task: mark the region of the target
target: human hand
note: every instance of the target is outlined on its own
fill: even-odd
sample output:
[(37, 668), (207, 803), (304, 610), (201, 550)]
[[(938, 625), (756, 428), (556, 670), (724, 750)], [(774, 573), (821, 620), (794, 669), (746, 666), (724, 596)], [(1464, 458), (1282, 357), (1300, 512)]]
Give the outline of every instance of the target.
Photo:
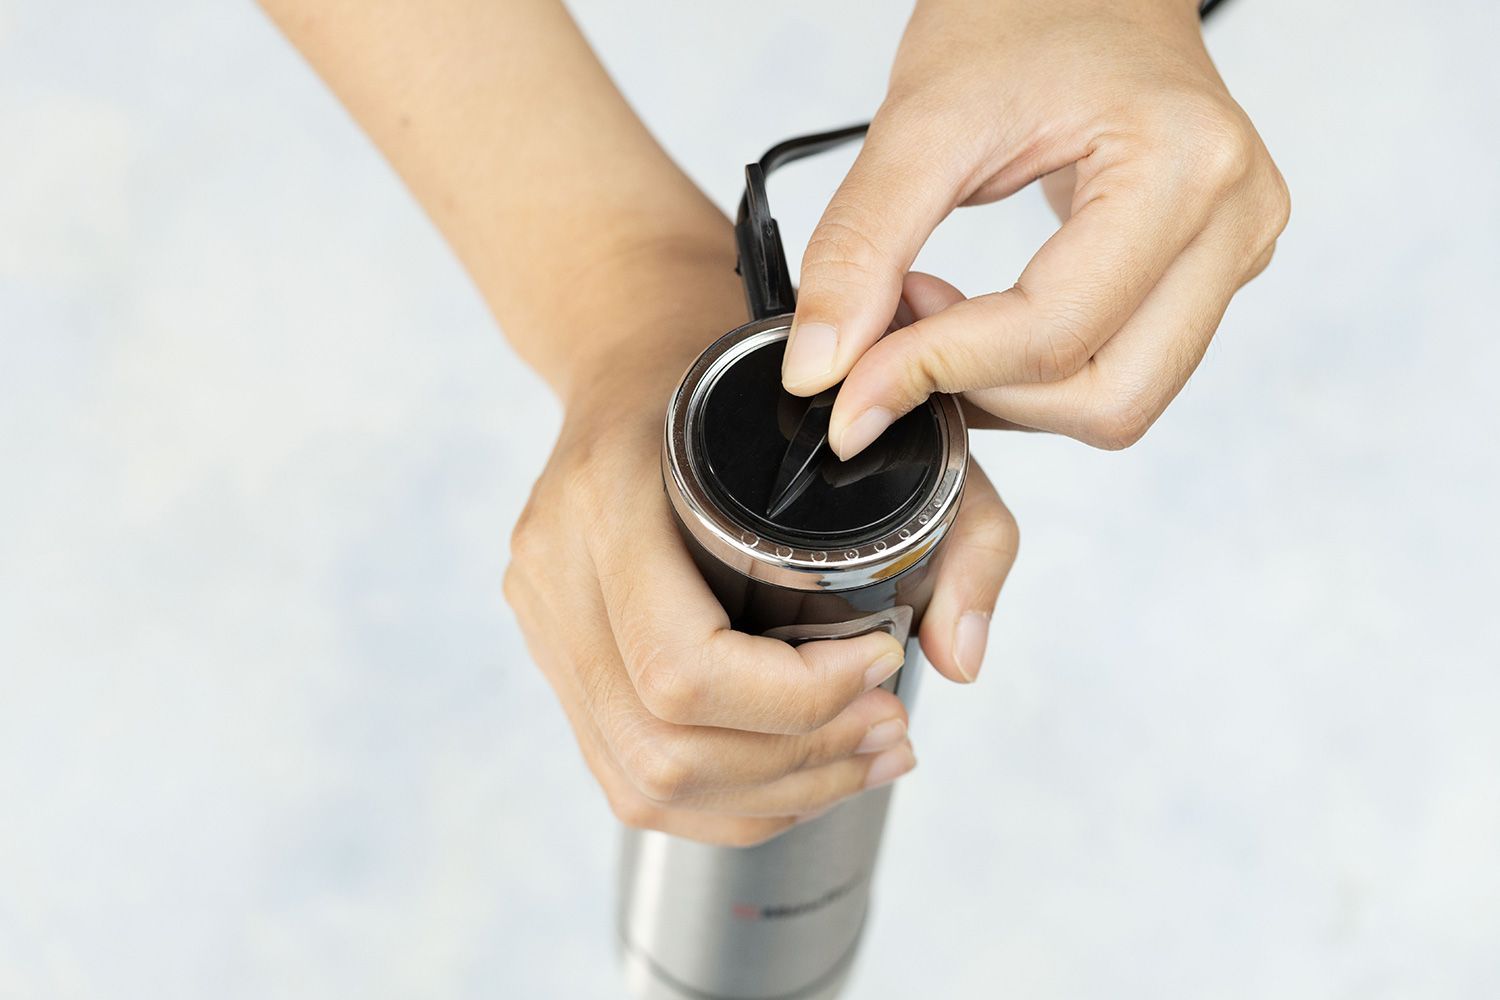
[[(903, 664), (903, 646), (886, 633), (799, 645), (734, 632), (680, 539), (660, 479), (659, 451), (666, 404), (679, 374), (705, 338), (689, 337), (687, 349), (670, 346), (659, 324), (573, 380), (563, 431), (514, 533), (505, 590), (533, 653), (569, 717), (584, 758), (622, 822), (707, 842), (738, 845), (755, 844), (865, 788), (890, 782), (915, 766), (905, 710), (896, 696), (875, 688)], [(1015, 523), (978, 467), (971, 467), (959, 515), (944, 548), (920, 637), (929, 658), (951, 680), (971, 680), (978, 669), (989, 616), (1016, 549)]]
[[(591, 768), (625, 822), (721, 843), (752, 843), (870, 784), (892, 780), (913, 764), (901, 703), (886, 692), (867, 690), (899, 666), (903, 649), (885, 634), (800, 646), (735, 633), (683, 547), (664, 495), (658, 458), (665, 408), (678, 376), (710, 337), (744, 319), (732, 226), (659, 147), (611, 83), (562, 3), (486, 3), (481, 0), (427, 0), (365, 6), (334, 0), (261, 0), (380, 146), (457, 252), (521, 356), (566, 400), (566, 425), (516, 532), (505, 588), (533, 652), (557, 692)], [(1015, 548), (1014, 523), (979, 471), (971, 470), (963, 507), (944, 552), (921, 637), (931, 660), (949, 677), (973, 679), (983, 647), (984, 627)]]
[[(803, 259), (798, 309), (782, 378), (789, 391), (809, 396), (843, 380), (830, 424), (830, 444), (846, 460), (934, 391), (956, 392), (1005, 424), (1063, 433), (1100, 448), (1125, 448), (1143, 435), (1196, 369), (1233, 293), (1267, 266), (1290, 209), (1285, 185), (1251, 123), (1227, 92), (1201, 42), (1196, 6), (1186, 0), (920, 0), (898, 51), (887, 98), (872, 122), (864, 147), (814, 232)], [(932, 230), (954, 207), (995, 201), (1044, 176), (1049, 195), (1064, 221), (1008, 290), (969, 298), (935, 277), (907, 272)], [(925, 318), (883, 337), (900, 302)]]

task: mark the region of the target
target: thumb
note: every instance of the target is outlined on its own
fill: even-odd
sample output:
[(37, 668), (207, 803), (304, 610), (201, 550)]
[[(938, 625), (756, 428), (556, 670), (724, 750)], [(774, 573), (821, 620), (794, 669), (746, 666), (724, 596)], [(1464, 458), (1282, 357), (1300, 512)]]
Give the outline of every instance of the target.
[(943, 145), (908, 127), (897, 128), (877, 115), (858, 158), (833, 197), (811, 237), (803, 257), (798, 303), (784, 358), (782, 376), (785, 388), (796, 395), (811, 396), (841, 381), (861, 355), (885, 333), (896, 311), (905, 275), (926, 239), (953, 207), (957, 181), (947, 176), (939, 151)]

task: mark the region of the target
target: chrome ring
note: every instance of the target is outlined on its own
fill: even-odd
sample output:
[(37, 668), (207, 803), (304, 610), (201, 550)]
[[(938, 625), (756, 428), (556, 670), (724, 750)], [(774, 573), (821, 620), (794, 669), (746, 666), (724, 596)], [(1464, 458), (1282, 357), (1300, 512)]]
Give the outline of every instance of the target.
[(672, 398), (667, 415), (662, 461), (664, 485), (677, 517), (694, 539), (716, 558), (747, 577), (790, 589), (809, 591), (835, 591), (853, 589), (893, 577), (920, 562), (944, 536), (957, 514), (967, 467), (967, 434), (961, 410), (951, 395), (934, 395), (930, 401), (935, 408), (944, 455), (943, 465), (920, 504), (913, 505), (911, 516), (884, 534), (852, 548), (802, 548), (762, 539), (750, 528), (731, 517), (708, 493), (688, 432), (709, 389), (730, 364), (754, 350), (788, 337), (792, 316), (783, 315), (746, 324), (725, 335), (703, 352), (689, 369)]

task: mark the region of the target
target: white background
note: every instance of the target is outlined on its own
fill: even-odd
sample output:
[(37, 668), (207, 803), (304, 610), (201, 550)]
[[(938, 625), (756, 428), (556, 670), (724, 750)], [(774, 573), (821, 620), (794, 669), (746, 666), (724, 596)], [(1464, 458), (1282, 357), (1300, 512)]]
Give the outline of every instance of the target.
[[(611, 929), (613, 823), (500, 597), (506, 534), (548, 449), (558, 407), (509, 353), (456, 265), (393, 176), (299, 60), (250, 5), (0, 2), (0, 998), (616, 998)], [(1238, 298), (1198, 376), (1142, 445), (1117, 455), (1046, 437), (981, 435), (975, 447), (1021, 520), (1024, 541), (976, 688), (927, 683), (914, 732), (922, 766), (899, 790), (870, 933), (850, 998), (1490, 998), (1500, 995), (1500, 563), (1496, 294), (1500, 279), (1500, 19), (1492, 2), (1235, 0), (1209, 31), (1212, 52), (1290, 181), (1295, 215), (1272, 268)], [(780, 137), (864, 118), (877, 102), (905, 13), (902, 3), (589, 3), (577, 13), (622, 86), (673, 154), (726, 207), (745, 161)], [(1051, 222), (1032, 189), (1001, 205), (959, 212), (919, 262), (972, 293), (1008, 286)], [(775, 200), (791, 246), (803, 240), (850, 156), (839, 154), (778, 176)]]

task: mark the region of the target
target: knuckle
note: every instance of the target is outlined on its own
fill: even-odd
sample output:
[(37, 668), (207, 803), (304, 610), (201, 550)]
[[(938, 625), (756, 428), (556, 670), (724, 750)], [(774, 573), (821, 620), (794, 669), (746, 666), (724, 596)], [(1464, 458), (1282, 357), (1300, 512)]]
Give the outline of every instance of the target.
[(625, 768), (634, 786), (648, 799), (654, 802), (671, 802), (683, 797), (691, 787), (694, 777), (694, 768), (680, 754), (676, 753), (661, 740), (639, 742), (630, 753)]
[(1289, 189), (1282, 174), (1273, 167), (1271, 189), (1264, 212), (1266, 226), (1264, 235), (1266, 243), (1273, 243), (1285, 230), (1290, 220), (1292, 207)]
[(543, 533), (534, 498), (524, 507), (510, 535), (509, 546), (512, 567), (518, 568), (522, 572), (536, 560), (541, 558), (545, 545), (542, 538)]
[(1196, 143), (1193, 151), (1193, 158), (1199, 165), (1205, 178), (1213, 187), (1221, 189), (1233, 186), (1242, 180), (1250, 173), (1253, 163), (1253, 144), (1240, 130), (1221, 130), (1203, 134)]
[(542, 564), (545, 544), (531, 504), (527, 504), (512, 532), (509, 541), (510, 558), (502, 579), (502, 593), (508, 605), (519, 613), (526, 603), (533, 576), (533, 568)]
[(1263, 193), (1250, 202), (1242, 223), (1245, 239), (1244, 246), (1249, 263), (1241, 281), (1241, 285), (1253, 279), (1269, 266), (1278, 240), (1290, 220), (1291, 204), (1288, 189), (1279, 171), (1272, 164), (1269, 168), (1269, 181), (1262, 186)]
[(946, 358), (933, 351), (923, 351), (915, 337), (889, 338), (876, 344), (872, 351), (879, 350), (883, 359), (880, 369), (893, 376), (897, 405), (908, 407), (916, 406), (947, 381), (944, 376), (947, 366), (954, 363), (963, 364), (954, 357), (957, 351), (949, 351)]
[(1063, 305), (1057, 305), (1043, 311), (1029, 333), (1026, 354), (1030, 368), (1039, 382), (1055, 382), (1075, 375), (1087, 365), (1093, 354), (1088, 342), (1089, 320), (1081, 308)]
[(1086, 442), (1095, 447), (1113, 451), (1122, 450), (1136, 444), (1145, 434), (1152, 424), (1155, 415), (1142, 397), (1134, 392), (1121, 392), (1112, 395), (1092, 413), (1086, 425), (1087, 435)]
[(1268, 268), (1273, 259), (1276, 247), (1275, 243), (1271, 242), (1252, 263), (1244, 279), (1245, 284), (1257, 277)]
[(982, 374), (989, 367), (982, 355), (982, 345), (973, 345), (955, 337), (939, 342), (910, 331), (901, 330), (876, 342), (860, 361), (848, 379), (868, 390), (871, 385), (878, 385), (878, 396), (886, 406), (894, 405), (901, 413), (920, 404), (936, 391), (956, 392), (982, 384)]
[(502, 579), (502, 593), (507, 604), (513, 609), (519, 611), (523, 600), (524, 585), (522, 581), (522, 573), (514, 562), (507, 566)]
[(656, 638), (647, 638), (645, 647), (635, 651), (635, 686), (642, 703), (655, 718), (665, 722), (683, 725), (691, 724), (703, 697), (702, 687), (695, 672), (685, 669), (675, 651)]
[(1214, 96), (1193, 95), (1165, 103), (1163, 107), (1173, 120), (1170, 126), (1177, 135), (1184, 166), (1206, 186), (1218, 190), (1235, 185), (1249, 175), (1255, 165), (1257, 144), (1248, 123), (1232, 104)]
[(1019, 530), (1016, 520), (1002, 504), (996, 502), (985, 507), (982, 516), (977, 518), (963, 541), (967, 548), (991, 555), (998, 561), (1014, 560), (1019, 546)]
[(1292, 201), (1289, 187), (1278, 169), (1275, 174), (1274, 218), (1276, 222), (1276, 235), (1280, 235), (1290, 223), (1292, 212)]
[(644, 830), (659, 828), (660, 811), (649, 803), (634, 795), (622, 794), (612, 794), (607, 796), (611, 811), (620, 823), (631, 829)]

